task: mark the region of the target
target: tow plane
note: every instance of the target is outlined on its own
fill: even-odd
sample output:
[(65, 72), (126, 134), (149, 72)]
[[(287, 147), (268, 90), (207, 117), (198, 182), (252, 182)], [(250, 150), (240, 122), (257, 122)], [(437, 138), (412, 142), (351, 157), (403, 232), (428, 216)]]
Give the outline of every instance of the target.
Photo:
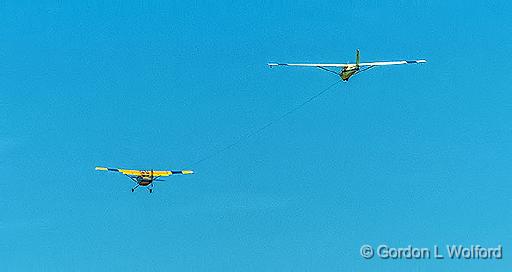
[(95, 170), (103, 171), (107, 171), (118, 172), (125, 175), (131, 179), (131, 180), (137, 184), (131, 191), (133, 192), (140, 186), (146, 187), (151, 194), (154, 186), (154, 181), (162, 181), (161, 177), (165, 177), (173, 175), (178, 175), (182, 174), (185, 175), (195, 173), (191, 170), (166, 170), (162, 171), (148, 170), (138, 170), (122, 169), (103, 167), (96, 167)]
[[(353, 76), (360, 73), (368, 70), (375, 67), (392, 65), (411, 64), (426, 63), (426, 60), (421, 59), (419, 60), (410, 60), (388, 61), (372, 62), (360, 63), (360, 52), (358, 48), (356, 51), (356, 60), (354, 64), (346, 63), (348, 64), (314, 63), (268, 63), (269, 67), (280, 66), (288, 66), (311, 67), (316, 67), (321, 69), (335, 74), (339, 76), (343, 81), (347, 81)], [(342, 68), (339, 72), (331, 69), (333, 68)]]

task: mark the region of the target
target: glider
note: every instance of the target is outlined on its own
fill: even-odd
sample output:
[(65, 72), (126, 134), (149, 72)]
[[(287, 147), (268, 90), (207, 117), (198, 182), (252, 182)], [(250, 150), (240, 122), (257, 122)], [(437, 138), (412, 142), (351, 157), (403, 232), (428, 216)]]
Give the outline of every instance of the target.
[(122, 173), (128, 177), (137, 184), (133, 189), (132, 187), (132, 192), (140, 186), (148, 186), (149, 193), (152, 193), (153, 185), (153, 181), (163, 181), (158, 178), (179, 174), (193, 174), (194, 172), (190, 170), (177, 170), (179, 171), (171, 170), (167, 171), (141, 170), (120, 169), (114, 168), (100, 167), (96, 167), (95, 170), (104, 171), (110, 171)]
[[(394, 65), (409, 64), (426, 63), (426, 60), (411, 60), (389, 61), (374, 62), (360, 63), (360, 53), (358, 48), (356, 54), (356, 62), (353, 64), (319, 64), (297, 63), (268, 63), (269, 67), (280, 66), (288, 66), (311, 67), (316, 67), (329, 72), (334, 73), (341, 77), (342, 81), (348, 81), (350, 77), (362, 72), (366, 71), (374, 67), (381, 66)], [(329, 69), (329, 67), (343, 68), (339, 72)]]

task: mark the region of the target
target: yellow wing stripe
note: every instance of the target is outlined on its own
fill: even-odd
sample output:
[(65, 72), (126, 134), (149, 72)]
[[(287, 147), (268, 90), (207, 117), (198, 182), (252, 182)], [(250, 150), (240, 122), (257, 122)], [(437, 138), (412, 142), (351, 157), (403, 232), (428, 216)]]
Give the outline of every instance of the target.
[(153, 171), (153, 176), (167, 176), (172, 175), (172, 172), (170, 171)]
[(179, 174), (191, 174), (195, 173), (191, 170), (180, 170), (178, 171), (153, 171), (153, 175), (156, 176), (167, 176)]
[(138, 176), (142, 175), (142, 171), (136, 170), (119, 169), (117, 170), (123, 174), (127, 175), (131, 175)]

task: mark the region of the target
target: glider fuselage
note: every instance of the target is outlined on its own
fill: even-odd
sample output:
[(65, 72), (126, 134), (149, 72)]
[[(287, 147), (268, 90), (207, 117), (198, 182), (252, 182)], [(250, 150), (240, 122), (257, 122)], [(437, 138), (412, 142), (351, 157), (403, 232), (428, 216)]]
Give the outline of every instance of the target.
[(343, 68), (339, 75), (343, 81), (348, 81), (351, 76), (352, 76), (359, 71), (359, 67), (355, 65), (353, 66), (347, 66)]

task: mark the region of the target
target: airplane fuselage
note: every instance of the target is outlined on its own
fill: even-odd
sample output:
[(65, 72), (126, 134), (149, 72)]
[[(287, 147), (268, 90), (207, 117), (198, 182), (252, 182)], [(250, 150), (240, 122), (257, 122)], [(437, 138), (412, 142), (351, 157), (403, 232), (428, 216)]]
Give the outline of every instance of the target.
[(137, 178), (138, 184), (141, 186), (146, 186), (150, 185), (153, 181), (153, 178), (149, 176), (140, 176), (138, 177)]
[(343, 81), (348, 81), (351, 76), (352, 76), (359, 71), (359, 67), (354, 65), (355, 66), (350, 66), (344, 67), (342, 71), (340, 72), (340, 76)]

